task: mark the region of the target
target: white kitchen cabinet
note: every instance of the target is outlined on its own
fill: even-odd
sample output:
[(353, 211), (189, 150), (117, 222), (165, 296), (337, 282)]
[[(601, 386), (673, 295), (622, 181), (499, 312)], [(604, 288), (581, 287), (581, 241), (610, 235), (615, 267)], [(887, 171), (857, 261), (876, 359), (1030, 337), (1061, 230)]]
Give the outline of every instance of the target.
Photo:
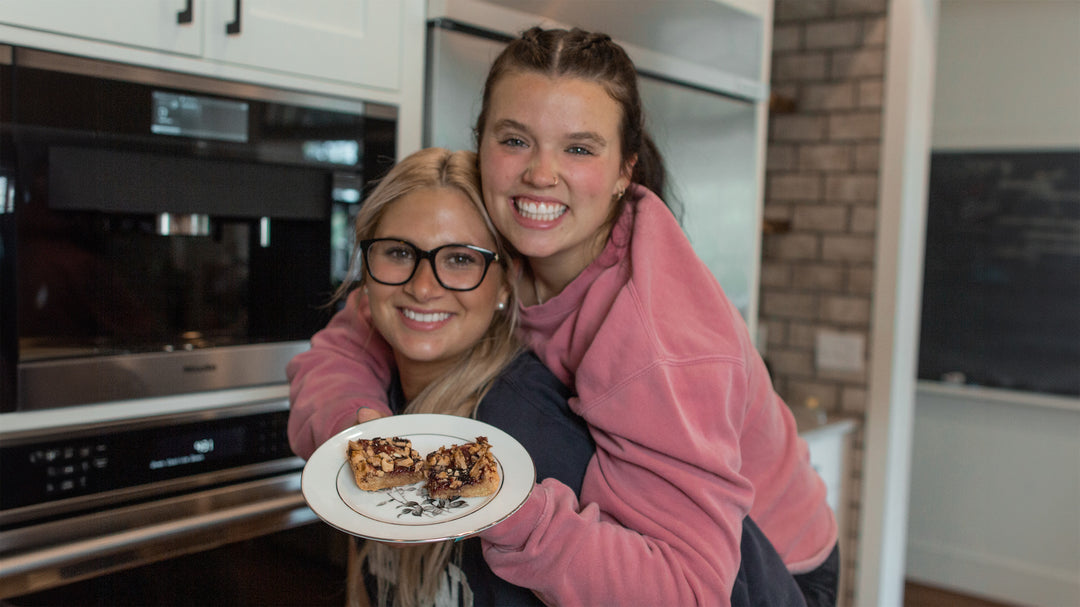
[(114, 44), (202, 58), (206, 61), (243, 66), (394, 91), (401, 86), (403, 16), (409, 5), (395, 0), (219, 0), (102, 0), (97, 2), (65, 0), (0, 0), (0, 23), (28, 29)]
[[(835, 515), (839, 531), (839, 544), (841, 557), (840, 588), (847, 588), (847, 577), (851, 575), (850, 568), (843, 563), (853, 562), (852, 556), (855, 546), (852, 534), (847, 532), (850, 496), (850, 477), (851, 439), (857, 423), (849, 419), (842, 419), (829, 422), (820, 427), (805, 429), (800, 428), (800, 435), (808, 445), (811, 464), (825, 483), (827, 490), (827, 500)], [(845, 600), (841, 595), (838, 604), (844, 606)]]
[(808, 445), (811, 463), (828, 488), (828, 501), (838, 518), (841, 516), (840, 508), (842, 501), (845, 476), (845, 469), (849, 434), (855, 423), (850, 420), (830, 422), (818, 428), (803, 431), (801, 435)]
[[(269, 0), (208, 0), (206, 4), (204, 56), (213, 60), (306, 75), (385, 89), (399, 89), (404, 4), (394, 0)], [(227, 25), (236, 23), (236, 6), (240, 8), (238, 33), (227, 33)]]
[(179, 24), (179, 13), (193, 3), (193, 18), (198, 15), (202, 0), (113, 0), (92, 2), (81, 0), (0, 0), (0, 23), (46, 32), (55, 33), (137, 47), (198, 56), (202, 48), (202, 28)]

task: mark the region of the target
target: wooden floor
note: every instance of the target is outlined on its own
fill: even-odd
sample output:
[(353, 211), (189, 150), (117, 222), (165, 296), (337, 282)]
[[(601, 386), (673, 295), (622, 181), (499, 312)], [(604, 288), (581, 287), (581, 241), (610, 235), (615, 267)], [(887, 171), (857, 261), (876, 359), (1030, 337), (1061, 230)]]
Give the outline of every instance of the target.
[(905, 586), (904, 607), (1011, 607), (1007, 604), (961, 594), (948, 590), (907, 582)]

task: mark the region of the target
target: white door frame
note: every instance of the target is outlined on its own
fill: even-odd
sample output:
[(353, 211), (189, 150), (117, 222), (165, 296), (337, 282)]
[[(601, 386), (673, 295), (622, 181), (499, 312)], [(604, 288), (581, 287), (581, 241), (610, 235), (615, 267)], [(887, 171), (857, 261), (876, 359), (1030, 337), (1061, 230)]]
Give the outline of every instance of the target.
[(939, 0), (893, 0), (889, 3), (882, 141), (881, 145), (870, 361), (862, 482), (860, 535), (856, 585), (856, 605), (902, 606), (905, 561), (911, 444), (913, 423), (922, 283), (927, 179), (931, 135), (937, 24)]

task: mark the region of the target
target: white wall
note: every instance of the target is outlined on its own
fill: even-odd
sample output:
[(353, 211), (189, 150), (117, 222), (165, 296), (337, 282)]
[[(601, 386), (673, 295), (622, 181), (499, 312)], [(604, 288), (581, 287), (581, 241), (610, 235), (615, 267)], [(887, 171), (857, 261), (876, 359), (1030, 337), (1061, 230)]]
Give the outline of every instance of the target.
[[(913, 435), (906, 572), (910, 579), (1023, 605), (1080, 605), (1080, 399), (1039, 397), (1015, 393), (921, 384), (917, 393)], [(1036, 149), (1080, 147), (1080, 0), (941, 0), (933, 138), (934, 149)]]
[(1005, 392), (922, 384), (917, 392), (909, 512), (907, 574), (909, 578), (1021, 605), (1046, 606), (1080, 605), (1080, 405), (1063, 398), (1040, 398)]
[(1074, 147), (1080, 146), (1080, 0), (941, 0), (932, 144), (935, 149)]

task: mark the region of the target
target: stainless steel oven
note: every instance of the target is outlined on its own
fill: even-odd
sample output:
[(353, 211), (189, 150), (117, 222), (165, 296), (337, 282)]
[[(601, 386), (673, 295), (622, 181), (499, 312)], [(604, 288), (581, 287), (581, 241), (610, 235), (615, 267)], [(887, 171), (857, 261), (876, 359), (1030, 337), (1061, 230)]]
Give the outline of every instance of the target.
[(396, 107), (213, 79), (0, 45), (0, 597), (10, 597), (315, 521), (298, 492), (302, 461), (289, 451), (285, 430), (288, 408), (284, 365), (330, 317), (325, 302), (346, 270), (351, 224), (367, 183), (394, 163), (397, 126)]
[[(249, 390), (250, 403), (238, 403), (195, 398), (184, 404), (166, 399), (51, 411), (53, 423), (40, 416), (45, 412), (8, 415), (0, 444), (0, 597), (14, 596), (302, 525), (313, 520), (298, 491), (302, 461), (290, 454), (284, 435), (288, 402), (274, 389)], [(147, 406), (173, 412), (150, 414)]]

